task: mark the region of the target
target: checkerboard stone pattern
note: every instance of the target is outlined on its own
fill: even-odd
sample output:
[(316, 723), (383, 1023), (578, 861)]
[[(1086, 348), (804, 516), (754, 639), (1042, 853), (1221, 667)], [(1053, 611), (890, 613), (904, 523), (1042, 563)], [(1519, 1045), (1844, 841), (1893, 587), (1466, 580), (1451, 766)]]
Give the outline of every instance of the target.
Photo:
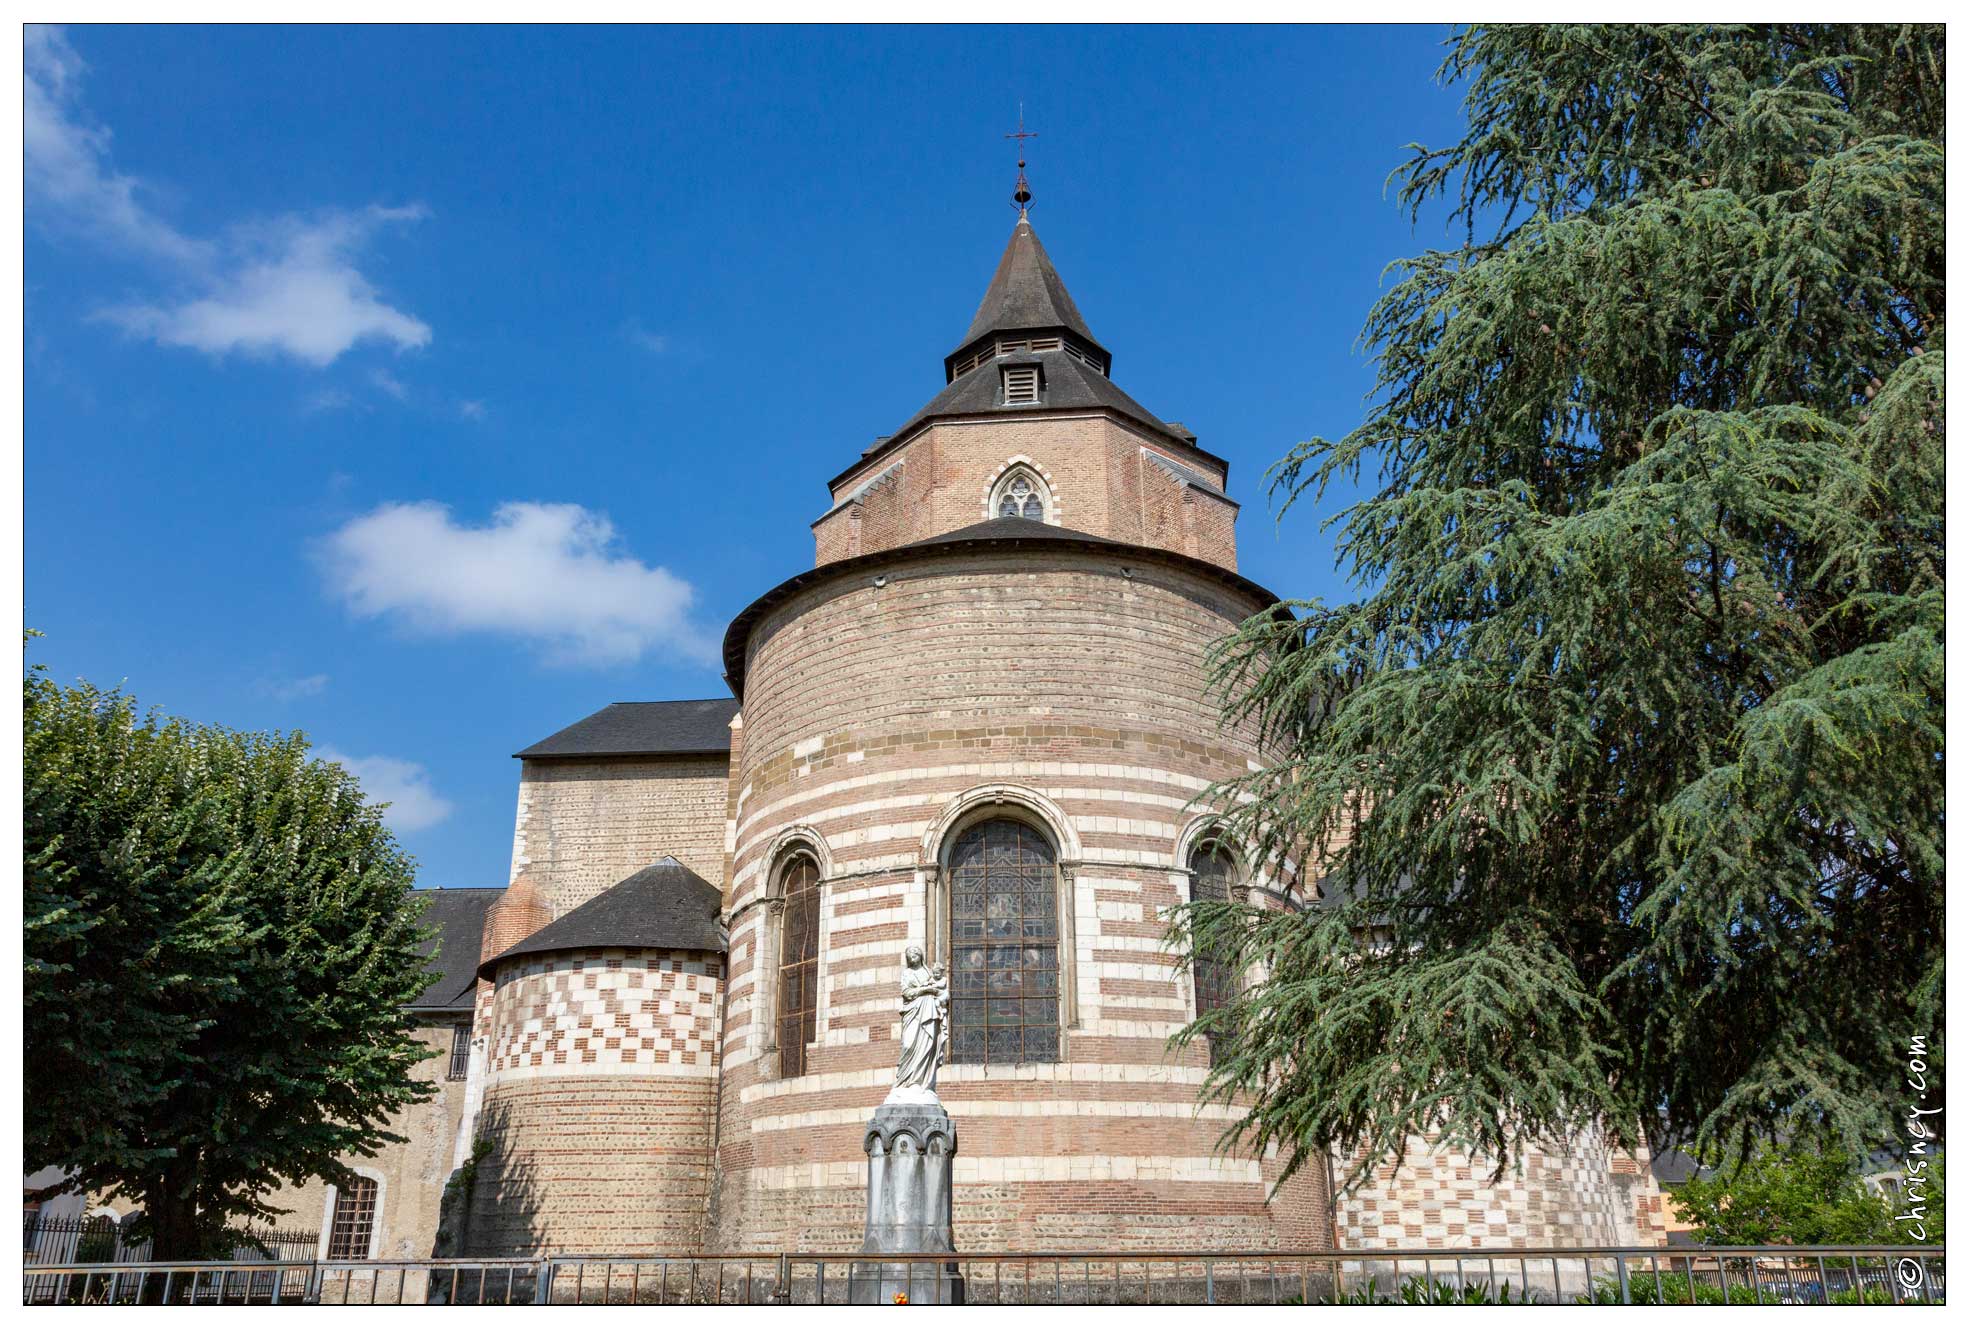
[[(1596, 1131), (1587, 1131), (1564, 1145), (1549, 1143), (1528, 1147), (1517, 1165), (1492, 1182), (1493, 1162), (1421, 1137), (1412, 1138), (1400, 1164), (1378, 1164), (1363, 1183), (1336, 1196), (1335, 1211), (1342, 1247), (1352, 1249), (1659, 1245), (1666, 1239), (1661, 1197), (1650, 1176), (1645, 1148), (1637, 1155), (1614, 1148)], [(1359, 1161), (1357, 1156), (1336, 1161), (1336, 1178), (1342, 1178)]]
[(542, 1076), (645, 1074), (709, 1077), (715, 1074), (715, 1038), (722, 970), (718, 957), (684, 951), (663, 952), (609, 948), (522, 958), (503, 965), (494, 981), (487, 1086)]

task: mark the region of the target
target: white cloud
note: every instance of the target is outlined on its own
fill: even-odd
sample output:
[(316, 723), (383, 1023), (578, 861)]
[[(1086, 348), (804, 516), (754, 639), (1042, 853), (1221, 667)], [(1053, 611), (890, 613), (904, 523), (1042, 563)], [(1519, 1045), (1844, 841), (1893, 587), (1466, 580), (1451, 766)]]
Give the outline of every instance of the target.
[(302, 677), (263, 679), (259, 685), (260, 691), (276, 700), (284, 702), (318, 695), (324, 691), (330, 681), (330, 676), (324, 672)]
[(445, 820), (454, 811), (454, 805), (431, 789), (427, 770), (420, 764), (386, 756), (352, 757), (331, 748), (316, 749), (314, 756), (338, 764), (355, 776), (362, 787), (367, 803), (388, 805), (384, 811), (384, 820), (395, 832), (406, 833), (426, 829)]
[(632, 318), (624, 324), (624, 336), (633, 344), (653, 354), (662, 354), (668, 350), (669, 346), (668, 338), (664, 335), (651, 332), (644, 328), (639, 320)]
[(386, 370), (379, 368), (371, 371), (370, 378), (373, 385), (379, 390), (399, 401), (405, 401), (408, 396), (408, 388), (404, 383)]
[[(352, 253), (383, 223), (419, 219), (422, 210), (372, 207), (356, 213), (328, 213), (306, 220), (291, 217), (272, 223), (240, 228), (234, 235), (231, 269), (208, 280), (207, 294), (173, 304), (137, 304), (103, 311), (102, 317), (164, 345), (188, 347), (220, 356), (233, 350), (252, 355), (284, 354), (321, 368), (361, 342), (380, 339), (402, 350), (428, 345), (432, 332), (425, 323), (382, 302), (351, 260)], [(378, 370), (377, 385), (395, 384), (393, 395), (401, 395), (402, 384)]]
[(355, 403), (348, 393), (339, 389), (322, 389), (308, 395), (303, 402), (303, 410), (307, 413), (320, 413), (350, 408)]
[(650, 567), (619, 549), (616, 532), (605, 516), (572, 504), (517, 502), (499, 506), (486, 526), (459, 525), (441, 503), (390, 503), (348, 522), (323, 541), (319, 554), (329, 590), (359, 616), (386, 618), (413, 632), (435, 635), (491, 633), (533, 642), (552, 663), (598, 666), (626, 664), (654, 651), (708, 664), (716, 658), (710, 637), (689, 618), (695, 592), (689, 584), (661, 567)]
[(383, 224), (421, 219), (423, 209), (371, 207), (353, 211), (329, 210), (307, 217), (291, 216), (233, 226), (219, 242), (190, 238), (144, 205), (142, 182), (115, 169), (109, 157), (110, 130), (90, 122), (78, 96), (84, 64), (59, 27), (26, 28), (24, 108), (25, 180), (30, 214), (86, 237), (102, 247), (163, 265), (182, 293), (107, 310), (100, 316), (164, 345), (188, 347), (214, 354), (286, 355), (315, 366), (327, 365), (359, 342), (383, 341), (401, 350), (422, 347), (432, 339), (428, 324), (386, 303), (355, 264), (356, 254)]
[(24, 32), (23, 146), (25, 187), (29, 199), (93, 234), (99, 241), (184, 265), (201, 266), (211, 260), (210, 246), (187, 237), (149, 211), (139, 199), (140, 182), (113, 169), (108, 160), (110, 130), (86, 123), (78, 102), (79, 82), (86, 67), (59, 27), (29, 25)]
[(460, 400), (458, 408), (461, 418), (473, 421), (481, 421), (485, 419), (487, 413), (485, 403), (481, 400), (468, 400)]

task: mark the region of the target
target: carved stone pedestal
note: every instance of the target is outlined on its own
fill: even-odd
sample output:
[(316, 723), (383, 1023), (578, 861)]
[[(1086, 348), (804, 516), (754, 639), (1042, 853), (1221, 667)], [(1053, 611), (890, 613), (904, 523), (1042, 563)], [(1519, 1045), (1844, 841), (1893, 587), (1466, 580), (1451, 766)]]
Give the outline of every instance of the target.
[[(868, 1202), (863, 1251), (869, 1255), (953, 1252), (951, 1229), (951, 1163), (956, 1137), (949, 1115), (931, 1092), (923, 1103), (888, 1101), (876, 1109), (865, 1134), (864, 1146), (869, 1158)], [(851, 1274), (850, 1301), (856, 1304), (891, 1304), (900, 1293), (912, 1304), (957, 1304), (962, 1302), (962, 1284), (953, 1262), (877, 1260), (856, 1264)]]

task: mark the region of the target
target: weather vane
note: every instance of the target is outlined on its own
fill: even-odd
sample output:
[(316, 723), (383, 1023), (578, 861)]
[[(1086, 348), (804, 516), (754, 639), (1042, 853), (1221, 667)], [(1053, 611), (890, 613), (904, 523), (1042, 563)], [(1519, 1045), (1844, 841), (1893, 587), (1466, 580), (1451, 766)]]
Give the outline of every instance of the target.
[(1025, 173), (1026, 164), (1024, 146), (1024, 140), (1038, 136), (1036, 131), (1025, 131), (1023, 121), (1023, 105), (1022, 100), (1019, 104), (1018, 131), (1003, 136), (1008, 139), (1017, 140), (1019, 149), (1018, 171), (1015, 192), (1012, 198), (1013, 205), (1019, 209), (1022, 220), (1026, 216), (1032, 196)]

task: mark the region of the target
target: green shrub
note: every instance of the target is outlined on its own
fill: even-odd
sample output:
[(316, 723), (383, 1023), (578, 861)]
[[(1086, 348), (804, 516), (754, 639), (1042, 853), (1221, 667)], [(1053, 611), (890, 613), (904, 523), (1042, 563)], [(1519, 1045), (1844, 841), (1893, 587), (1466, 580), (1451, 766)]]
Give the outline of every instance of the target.
[(1401, 1284), (1395, 1295), (1391, 1296), (1372, 1286), (1364, 1286), (1341, 1296), (1336, 1305), (1528, 1305), (1528, 1299), (1507, 1285), (1492, 1287), (1484, 1283), (1466, 1284), (1460, 1287), (1449, 1282), (1412, 1276)]

